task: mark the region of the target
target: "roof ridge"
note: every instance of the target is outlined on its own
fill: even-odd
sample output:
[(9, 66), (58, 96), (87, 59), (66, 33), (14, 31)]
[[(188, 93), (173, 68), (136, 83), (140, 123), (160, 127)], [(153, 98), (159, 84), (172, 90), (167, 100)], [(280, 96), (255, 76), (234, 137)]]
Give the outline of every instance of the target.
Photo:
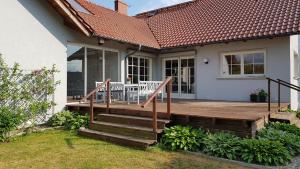
[(164, 12), (172, 9), (176, 9), (180, 7), (189, 5), (198, 1), (200, 0), (192, 0), (185, 2), (181, 3), (168, 6), (160, 8), (155, 9), (148, 11), (136, 14), (135, 17), (139, 18), (142, 17), (140, 18), (147, 16), (152, 13)]

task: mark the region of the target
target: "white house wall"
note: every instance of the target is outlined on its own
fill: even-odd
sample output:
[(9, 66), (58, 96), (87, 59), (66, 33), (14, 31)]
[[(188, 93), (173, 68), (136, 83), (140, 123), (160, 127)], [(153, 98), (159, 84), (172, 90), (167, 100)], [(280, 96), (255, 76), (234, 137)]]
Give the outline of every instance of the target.
[[(202, 47), (197, 47), (197, 69), (196, 73), (197, 79), (197, 99), (223, 100), (240, 101), (249, 101), (249, 96), (251, 92), (259, 88), (267, 90), (267, 82), (264, 77), (248, 79), (247, 78), (231, 79), (221, 78), (220, 71), (220, 57), (221, 53), (248, 50), (265, 49), (267, 53), (266, 58), (266, 76), (277, 79), (277, 78), (288, 81), (290, 80), (290, 68), (289, 45), (289, 37), (285, 38), (279, 38), (264, 40), (255, 40), (244, 42), (237, 42), (226, 44), (222, 44), (210, 45)], [(290, 91), (285, 88), (282, 91), (282, 101), (287, 102), (290, 100)], [(277, 101), (277, 90), (276, 85), (273, 84), (271, 92), (274, 95), (271, 95), (273, 101)], [(209, 59), (209, 63), (204, 65), (203, 59)]]
[[(300, 42), (299, 44), (300, 36), (298, 35), (293, 35), (295, 36), (290, 36), (290, 66), (291, 64), (290, 71), (290, 79), (291, 83), (298, 86), (299, 84), (299, 71), (298, 69), (298, 74), (296, 74), (295, 69), (295, 64), (298, 64), (298, 68), (299, 68), (299, 64), (300, 60), (299, 58)], [(291, 108), (295, 110), (299, 109), (299, 92), (295, 91), (296, 90), (291, 89)], [(298, 63), (295, 63), (297, 60), (295, 60), (295, 56), (293, 55), (298, 55)]]

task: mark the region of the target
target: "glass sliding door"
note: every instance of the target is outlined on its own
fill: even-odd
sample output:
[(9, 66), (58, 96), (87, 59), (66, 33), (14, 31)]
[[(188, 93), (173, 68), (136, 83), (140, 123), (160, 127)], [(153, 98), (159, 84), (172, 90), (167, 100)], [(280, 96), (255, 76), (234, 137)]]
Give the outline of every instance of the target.
[(117, 52), (109, 51), (106, 50), (105, 53), (105, 80), (107, 79), (111, 79), (111, 82), (118, 82), (119, 80), (119, 57)]
[(67, 95), (70, 100), (76, 98), (80, 99), (80, 97), (84, 96), (84, 55), (85, 51), (84, 47), (81, 47), (72, 45), (68, 45), (67, 48)]
[(195, 87), (194, 80), (194, 59), (189, 58), (185, 58), (180, 60), (181, 62), (181, 94), (194, 94), (194, 85)]
[(87, 93), (89, 93), (94, 90), (96, 86), (96, 82), (101, 82), (104, 80), (103, 77), (103, 71), (104, 73), (103, 66), (103, 51), (104, 50), (87, 48)]
[(165, 78), (172, 77), (172, 93), (177, 94), (178, 94), (179, 90), (178, 91), (179, 87), (179, 82), (178, 84), (179, 77), (178, 68), (179, 64), (179, 60), (177, 59), (169, 59), (165, 61)]
[(120, 62), (119, 53), (111, 49), (103, 49), (100, 47), (93, 47), (81, 45), (72, 44), (68, 44), (67, 49), (67, 53), (68, 57), (67, 59), (68, 63), (67, 86), (68, 94), (67, 92), (69, 98), (73, 98), (79, 99), (86, 95), (92, 91), (96, 88), (96, 82), (102, 82), (109, 78), (113, 82), (120, 82)]
[(172, 58), (164, 59), (163, 63), (164, 65), (163, 75), (165, 78), (170, 77), (172, 77), (172, 83), (173, 83), (172, 87), (173, 97), (176, 98), (188, 98), (192, 99), (195, 98), (195, 61), (194, 57), (175, 57), (177, 58)]

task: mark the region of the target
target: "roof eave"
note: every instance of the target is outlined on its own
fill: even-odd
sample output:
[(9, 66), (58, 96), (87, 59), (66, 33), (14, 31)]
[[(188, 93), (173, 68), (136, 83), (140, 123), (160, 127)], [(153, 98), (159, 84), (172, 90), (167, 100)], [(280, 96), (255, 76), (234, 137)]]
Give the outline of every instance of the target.
[(61, 17), (68, 17), (67, 19), (71, 20), (79, 30), (87, 36), (90, 37), (92, 36), (94, 31), (93, 30), (88, 24), (84, 22), (84, 21), (78, 14), (74, 8), (65, 0), (48, 0), (48, 2), (52, 4), (54, 8), (58, 10), (57, 7), (62, 11), (65, 15)]

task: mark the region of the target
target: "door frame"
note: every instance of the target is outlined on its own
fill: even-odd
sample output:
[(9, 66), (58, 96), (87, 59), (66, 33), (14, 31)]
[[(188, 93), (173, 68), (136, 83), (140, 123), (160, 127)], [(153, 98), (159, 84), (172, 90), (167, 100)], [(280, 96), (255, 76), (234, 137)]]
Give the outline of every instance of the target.
[[(166, 65), (166, 61), (169, 60), (178, 60), (178, 93), (172, 93), (172, 98), (185, 99), (196, 99), (196, 95), (197, 89), (196, 91), (197, 81), (196, 74), (197, 70), (196, 63), (196, 57), (193, 55), (189, 55), (185, 56), (181, 56), (171, 57), (166, 57), (162, 58), (162, 79), (165, 80), (165, 76), (166, 72), (165, 71)], [(194, 89), (195, 87), (194, 92), (193, 94), (182, 94), (181, 91), (181, 60), (183, 59), (194, 59)]]

